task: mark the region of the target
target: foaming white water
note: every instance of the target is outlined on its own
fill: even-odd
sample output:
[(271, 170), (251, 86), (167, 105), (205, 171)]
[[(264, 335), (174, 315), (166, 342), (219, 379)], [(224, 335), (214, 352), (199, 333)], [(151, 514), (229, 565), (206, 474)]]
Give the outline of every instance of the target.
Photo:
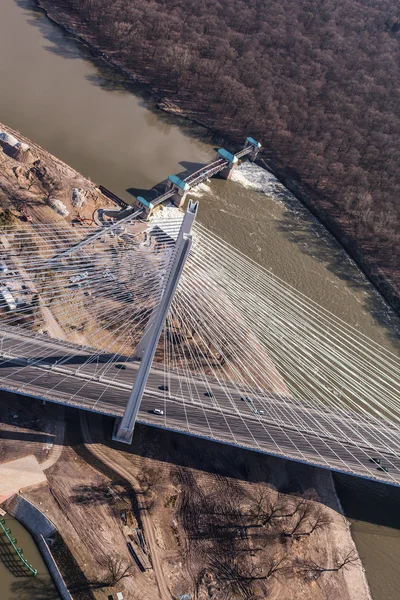
[(210, 195), (212, 194), (212, 190), (211, 186), (207, 183), (203, 182), (198, 185), (190, 190), (190, 196), (196, 198), (200, 198), (205, 195), (205, 194)]
[(248, 161), (243, 163), (233, 171), (231, 180), (249, 189), (264, 193), (273, 197), (287, 196), (290, 192), (279, 182), (273, 174), (251, 162)]
[(148, 221), (172, 220), (182, 220), (183, 215), (182, 210), (177, 207), (173, 205), (164, 205), (161, 209), (149, 217)]

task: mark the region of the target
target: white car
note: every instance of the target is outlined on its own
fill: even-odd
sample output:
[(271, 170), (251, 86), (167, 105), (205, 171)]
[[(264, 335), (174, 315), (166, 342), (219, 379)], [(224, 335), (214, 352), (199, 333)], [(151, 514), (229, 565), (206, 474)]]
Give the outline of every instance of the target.
[(155, 408), (153, 411), (153, 413), (159, 415), (163, 415), (164, 413), (165, 412), (161, 409)]

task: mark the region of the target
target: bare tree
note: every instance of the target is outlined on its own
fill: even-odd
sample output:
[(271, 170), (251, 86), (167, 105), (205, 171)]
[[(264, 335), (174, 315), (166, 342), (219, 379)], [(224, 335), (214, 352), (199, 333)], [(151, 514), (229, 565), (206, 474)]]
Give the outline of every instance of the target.
[(264, 582), (269, 581), (290, 570), (290, 566), (287, 555), (280, 555), (277, 553), (266, 558), (264, 565), (258, 568), (253, 565), (247, 565), (241, 561), (239, 563), (231, 558), (224, 557), (213, 561), (213, 565), (216, 575), (222, 586), (227, 592), (230, 598), (252, 598), (253, 586), (258, 582)]
[(358, 563), (359, 558), (355, 550), (350, 549), (346, 551), (336, 553), (332, 559), (330, 564), (326, 565), (322, 565), (311, 559), (297, 562), (296, 567), (297, 572), (301, 573), (306, 579), (317, 579), (325, 573), (339, 572), (343, 569), (349, 568), (352, 565)]
[(119, 581), (132, 575), (133, 564), (127, 562), (120, 558), (108, 555), (103, 558), (102, 560), (98, 561), (101, 566), (105, 568), (107, 574), (103, 582), (102, 581), (103, 585), (112, 586), (116, 585)]
[(322, 506), (315, 506), (310, 502), (304, 501), (294, 515), (294, 519), (287, 524), (282, 534), (285, 537), (297, 539), (304, 536), (309, 536), (318, 529), (324, 528), (330, 524), (331, 519)]
[(157, 468), (148, 468), (142, 472), (138, 478), (141, 487), (144, 494), (147, 495), (157, 487), (162, 484), (162, 476), (161, 469)]
[(283, 494), (279, 493), (271, 499), (271, 492), (265, 488), (258, 491), (250, 508), (251, 517), (256, 519), (257, 524), (256, 526), (266, 527), (267, 525), (271, 525), (274, 520), (280, 520), (292, 517), (299, 511), (306, 502), (303, 498), (297, 499), (294, 503)]

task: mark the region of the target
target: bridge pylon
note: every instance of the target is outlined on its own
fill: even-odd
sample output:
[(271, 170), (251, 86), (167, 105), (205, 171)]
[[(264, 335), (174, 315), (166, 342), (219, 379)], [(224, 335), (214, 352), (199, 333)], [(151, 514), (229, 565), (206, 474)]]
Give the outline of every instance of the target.
[(178, 235), (173, 256), (171, 260), (171, 264), (162, 296), (158, 306), (151, 316), (151, 324), (146, 329), (142, 339), (139, 343), (140, 348), (141, 362), (128, 402), (122, 419), (116, 419), (113, 437), (114, 441), (130, 444), (132, 440), (135, 423), (156, 350), (165, 321), (192, 245), (191, 229), (198, 210), (198, 203), (190, 201)]

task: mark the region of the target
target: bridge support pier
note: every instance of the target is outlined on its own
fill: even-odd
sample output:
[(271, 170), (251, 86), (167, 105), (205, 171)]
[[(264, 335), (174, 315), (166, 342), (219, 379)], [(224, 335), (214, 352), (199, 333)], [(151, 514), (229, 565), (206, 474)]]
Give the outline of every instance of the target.
[(149, 216), (154, 208), (154, 205), (150, 202), (146, 200), (141, 196), (137, 196), (136, 201), (137, 199), (138, 206), (143, 209), (144, 212), (146, 217)]
[(141, 345), (142, 360), (122, 419), (117, 419), (112, 440), (130, 444), (132, 440), (135, 423), (156, 350), (162, 330), (185, 264), (189, 254), (192, 243), (191, 229), (197, 213), (198, 203), (189, 202), (178, 236), (165, 288), (158, 306), (152, 315), (152, 324), (146, 331), (139, 345)]
[(234, 168), (238, 162), (238, 158), (236, 156), (222, 148), (218, 150), (217, 156), (217, 160), (222, 158), (228, 161), (228, 165), (219, 173), (221, 177), (227, 180), (231, 178), (232, 174)]
[(253, 162), (255, 161), (259, 152), (261, 148), (261, 144), (255, 140), (251, 137), (247, 137), (246, 139), (245, 146), (243, 147), (247, 148), (250, 146), (252, 147), (252, 151), (247, 155), (249, 159)]
[(169, 175), (166, 187), (166, 191), (173, 189), (175, 193), (172, 199), (176, 207), (182, 207), (186, 199), (187, 194), (190, 189), (189, 184), (185, 182), (176, 175)]

